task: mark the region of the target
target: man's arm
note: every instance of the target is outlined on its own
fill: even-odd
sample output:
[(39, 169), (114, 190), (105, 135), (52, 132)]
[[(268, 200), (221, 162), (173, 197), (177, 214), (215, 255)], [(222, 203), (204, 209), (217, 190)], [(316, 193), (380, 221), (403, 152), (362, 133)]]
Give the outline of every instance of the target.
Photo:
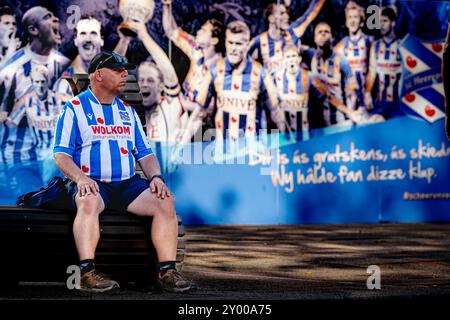
[(95, 195), (99, 190), (97, 183), (89, 177), (85, 175), (79, 167), (75, 163), (72, 158), (75, 148), (75, 142), (78, 130), (77, 129), (77, 121), (74, 112), (70, 103), (66, 103), (58, 119), (58, 120), (55, 132), (55, 140), (53, 149), (55, 164), (64, 174), (68, 178), (76, 183), (78, 188), (78, 195), (82, 197), (83, 196), (92, 193)]
[[(222, 59), (216, 65), (212, 65), (209, 71), (205, 76), (203, 81), (197, 90), (198, 90), (197, 97), (196, 95), (195, 102), (198, 103), (204, 110), (208, 107), (212, 97), (215, 95), (214, 80), (218, 68), (221, 68), (223, 73), (224, 64)], [(219, 66), (220, 63), (220, 67)]]
[(364, 103), (367, 109), (369, 110), (373, 109), (372, 93), (373, 87), (375, 83), (376, 77), (376, 65), (375, 46), (375, 42), (373, 42), (371, 46), (370, 53), (368, 73), (366, 77), (366, 81), (364, 99)]
[(357, 95), (356, 90), (347, 90), (345, 91), (347, 106), (350, 110), (354, 110), (356, 109), (357, 99)]
[(172, 6), (172, 0), (162, 0), (163, 8), (163, 28), (165, 33), (168, 38), (171, 38), (174, 31), (178, 29), (178, 26), (173, 16), (172, 11), (171, 4)]
[(194, 59), (194, 51), (198, 46), (197, 42), (195, 37), (189, 34), (180, 28), (176, 23), (171, 10), (171, 0), (163, 0), (163, 26), (166, 36), (179, 48), (186, 54), (191, 61)]
[(290, 33), (295, 35), (297, 39), (302, 37), (310, 24), (316, 18), (324, 4), (326, 0), (312, 0), (308, 8), (302, 16), (298, 18), (290, 25), (289, 30)]
[[(163, 76), (163, 80), (165, 87), (169, 89), (174, 88), (178, 88), (179, 92), (179, 84), (177, 75), (172, 63), (166, 54), (151, 36), (150, 36), (144, 23), (137, 23), (133, 22), (129, 25), (137, 31), (138, 36), (151, 56), (154, 60), (157, 66), (161, 72)], [(178, 92), (175, 93), (176, 97)]]
[[(17, 126), (26, 114), (26, 105), (24, 97), (15, 104), (10, 114), (6, 119), (6, 120), (9, 124)], [(0, 123), (2, 122), (0, 119)]]
[(131, 38), (131, 37), (126, 36), (119, 30), (117, 30), (119, 36), (119, 40), (116, 46), (113, 51), (122, 56), (125, 56), (129, 45), (132, 39)]
[[(359, 123), (363, 122), (363, 118), (365, 109), (361, 108), (360, 110), (356, 111), (357, 99), (357, 94), (358, 86), (356, 78), (353, 73), (347, 61), (341, 56), (339, 73), (341, 73), (341, 76), (344, 80), (344, 86), (343, 90), (345, 95), (346, 101), (346, 105), (340, 100), (332, 96), (328, 98), (330, 103), (343, 113), (350, 119), (355, 123)], [(320, 91), (325, 94), (326, 94), (326, 91)]]
[(66, 177), (72, 181), (76, 182), (84, 175), (85, 175), (79, 167), (74, 163), (73, 159), (69, 155), (62, 153), (55, 153), (54, 156), (55, 164), (61, 171)]
[(160, 166), (158, 160), (154, 154), (144, 158), (139, 161), (140, 164), (144, 174), (147, 178), (149, 181), (153, 176), (157, 175), (161, 175), (161, 171)]
[(76, 165), (71, 157), (66, 154), (62, 153), (55, 153), (54, 156), (55, 164), (67, 178), (73, 181), (77, 184), (79, 196), (82, 197), (91, 193), (91, 192), (95, 195), (99, 192), (99, 188), (97, 183), (89, 177), (84, 174), (80, 168)]
[(133, 154), (135, 158), (140, 164), (143, 171), (145, 175), (150, 182), (149, 186), (152, 193), (155, 193), (158, 198), (164, 199), (165, 196), (170, 197), (171, 193), (167, 187), (162, 179), (154, 176), (157, 175), (161, 175), (160, 167), (157, 159), (153, 153), (147, 140), (141, 123), (137, 114), (133, 108), (133, 116), (135, 123), (135, 147), (133, 151)]
[[(144, 158), (139, 161), (144, 174), (150, 182), (149, 186), (152, 193), (156, 193), (156, 197), (163, 199), (167, 196), (167, 197), (171, 197), (171, 193), (170, 189), (166, 186), (164, 181), (160, 178), (161, 174), (159, 163), (155, 155), (153, 154)], [(155, 175), (159, 176), (152, 179)]]

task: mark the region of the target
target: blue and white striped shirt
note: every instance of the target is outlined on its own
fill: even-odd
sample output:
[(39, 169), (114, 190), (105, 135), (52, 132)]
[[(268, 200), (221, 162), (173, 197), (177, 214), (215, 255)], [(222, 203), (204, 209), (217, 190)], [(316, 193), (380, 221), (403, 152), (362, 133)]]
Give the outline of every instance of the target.
[(141, 122), (135, 110), (120, 99), (115, 98), (111, 105), (102, 105), (94, 95), (89, 88), (65, 104), (57, 123), (55, 136), (54, 153), (64, 153), (72, 157), (75, 163), (84, 173), (92, 178), (106, 182), (121, 181), (131, 178), (135, 173), (134, 169), (136, 160), (138, 161), (152, 154), (152, 150), (145, 136)]

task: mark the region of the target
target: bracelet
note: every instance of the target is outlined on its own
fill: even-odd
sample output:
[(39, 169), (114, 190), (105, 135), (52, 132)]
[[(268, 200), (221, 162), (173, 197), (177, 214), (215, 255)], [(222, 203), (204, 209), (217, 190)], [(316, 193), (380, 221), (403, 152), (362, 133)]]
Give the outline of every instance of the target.
[(152, 182), (154, 178), (158, 178), (161, 179), (165, 184), (165, 180), (162, 175), (157, 174), (153, 176), (152, 176), (150, 180), (149, 181), (150, 184)]

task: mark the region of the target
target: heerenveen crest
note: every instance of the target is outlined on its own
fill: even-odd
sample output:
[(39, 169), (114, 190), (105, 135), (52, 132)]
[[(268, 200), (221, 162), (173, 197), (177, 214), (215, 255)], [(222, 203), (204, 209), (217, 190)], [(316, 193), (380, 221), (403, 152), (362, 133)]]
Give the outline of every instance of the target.
[(402, 57), (403, 73), (401, 98), (403, 111), (409, 115), (422, 118), (431, 123), (433, 123), (445, 117), (444, 108), (444, 102), (445, 98), (441, 72), (444, 47), (444, 39), (425, 41), (421, 40), (411, 35), (407, 35), (401, 43), (400, 50)]

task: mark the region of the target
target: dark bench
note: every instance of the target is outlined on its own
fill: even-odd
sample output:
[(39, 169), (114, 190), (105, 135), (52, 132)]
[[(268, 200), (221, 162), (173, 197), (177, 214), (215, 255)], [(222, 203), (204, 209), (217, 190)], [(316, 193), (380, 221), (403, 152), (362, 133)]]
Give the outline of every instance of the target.
[[(19, 281), (48, 282), (65, 282), (69, 275), (66, 272), (68, 265), (78, 265), (78, 259), (73, 237), (72, 227), (75, 214), (70, 212), (11, 206), (0, 206), (0, 252), (2, 259), (0, 266), (2, 277), (0, 281), (0, 287), (8, 287), (17, 285)], [(112, 211), (105, 211), (100, 216), (100, 240), (96, 253), (96, 263), (99, 270), (119, 280), (122, 284), (133, 282), (142, 287), (149, 286), (155, 283), (157, 272), (157, 258), (150, 237), (151, 219)], [(184, 238), (184, 228), (178, 216), (179, 229), (177, 257), (177, 268), (181, 269), (183, 264), (185, 243)]]
[[(65, 281), (69, 275), (66, 271), (68, 266), (79, 264), (72, 231), (72, 226), (75, 215), (69, 212), (45, 210), (33, 208), (25, 208), (14, 206), (0, 206), (0, 253), (2, 257), (0, 265), (0, 288), (17, 285), (19, 281), (33, 281), (40, 282)], [(145, 287), (154, 284), (157, 276), (157, 258), (151, 240), (150, 229), (151, 219), (139, 218), (130, 214), (123, 214), (112, 211), (105, 211), (100, 216), (100, 223), (101, 233), (100, 240), (96, 253), (96, 264), (99, 270), (124, 283), (132, 282)], [(128, 75), (125, 91), (119, 97), (135, 108), (144, 126), (145, 124), (144, 111), (142, 107), (142, 97), (135, 75)], [(70, 78), (66, 78), (71, 86), (74, 96), (88, 87), (90, 78), (85, 74), (76, 74)], [(184, 258), (184, 228), (178, 215), (179, 228), (177, 258), (177, 268), (181, 270)], [(142, 174), (138, 166), (137, 172)]]

